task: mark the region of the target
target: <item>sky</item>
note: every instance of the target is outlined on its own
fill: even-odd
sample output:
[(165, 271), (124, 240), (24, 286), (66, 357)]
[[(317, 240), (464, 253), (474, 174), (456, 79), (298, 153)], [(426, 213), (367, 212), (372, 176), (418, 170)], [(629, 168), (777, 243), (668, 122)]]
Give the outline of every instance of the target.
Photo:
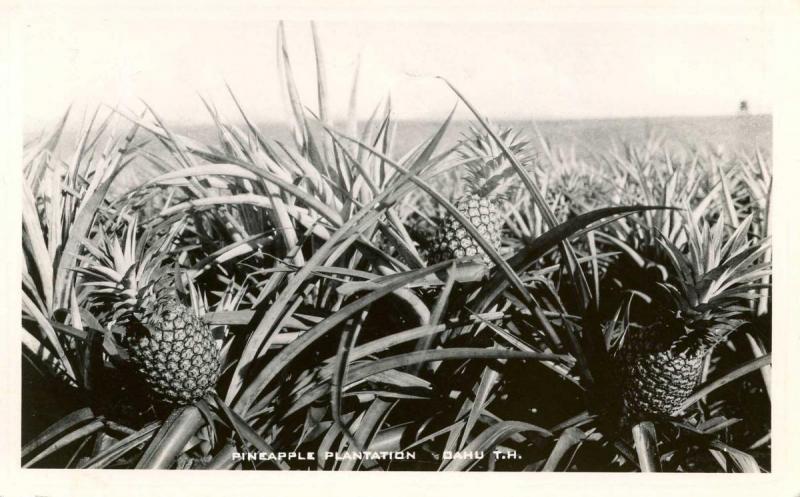
[[(770, 35), (762, 2), (730, 2), (707, 8), (641, 7), (614, 8), (595, 3), (537, 10), (518, 6), (500, 10), (464, 2), (441, 2), (441, 8), (416, 12), (338, 11), (316, 16), (334, 118), (345, 116), (355, 69), (359, 67), (358, 114), (365, 118), (389, 95), (396, 118), (442, 120), (458, 100), (438, 76), (446, 77), (485, 115), (494, 119), (552, 119), (733, 114), (746, 98), (753, 113), (771, 112), (769, 65)], [(201, 3), (184, 3), (184, 9), (45, 9), (28, 15), (23, 30), (24, 126), (29, 129), (53, 123), (69, 105), (86, 112), (101, 104), (137, 111), (145, 101), (169, 122), (201, 124), (210, 122), (200, 97), (211, 101), (224, 116), (234, 117), (235, 108), (225, 88), (228, 84), (254, 121), (285, 120), (287, 112), (277, 64), (277, 18), (289, 19), (285, 24), (292, 67), (304, 104), (316, 110), (315, 62), (308, 12), (231, 8), (223, 11)], [(460, 7), (461, 19), (451, 14)]]

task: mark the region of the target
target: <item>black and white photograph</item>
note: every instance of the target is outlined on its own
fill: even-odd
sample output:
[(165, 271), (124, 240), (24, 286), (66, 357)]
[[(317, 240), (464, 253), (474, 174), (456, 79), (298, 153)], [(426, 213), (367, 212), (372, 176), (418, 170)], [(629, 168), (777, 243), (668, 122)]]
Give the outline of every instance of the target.
[(380, 11), (359, 3), (337, 10), (270, 9), (268, 3), (87, 4), (45, 3), (29, 10), (18, 6), (20, 146), (9, 190), (21, 190), (14, 237), (9, 238), (10, 269), (5, 290), (20, 312), (7, 325), (18, 397), (14, 459), (19, 470), (226, 470), (234, 472), (723, 473), (773, 473), (776, 414), (775, 394), (786, 402), (785, 371), (773, 370), (773, 337), (783, 345), (795, 330), (772, 321), (776, 231), (773, 185), (791, 181), (773, 174), (776, 97), (775, 26), (785, 7), (796, 16), (798, 4), (755, 0), (731, 2), (510, 3), (508, 8), (452, 2)]

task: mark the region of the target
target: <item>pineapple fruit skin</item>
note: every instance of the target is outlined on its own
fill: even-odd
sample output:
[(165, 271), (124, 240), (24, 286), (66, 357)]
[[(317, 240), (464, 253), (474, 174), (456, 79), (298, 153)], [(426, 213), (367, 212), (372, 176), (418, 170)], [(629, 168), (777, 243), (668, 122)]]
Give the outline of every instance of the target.
[(175, 299), (169, 299), (156, 305), (154, 311), (146, 323), (146, 327), (139, 326), (130, 335), (130, 347), (131, 357), (139, 372), (157, 399), (170, 403), (181, 405), (190, 404), (202, 397), (210, 390), (214, 388), (219, 375), (220, 366), (217, 349), (208, 326), (188, 308)]
[(680, 407), (690, 396), (700, 381), (704, 359), (707, 351), (703, 348), (689, 348), (679, 353), (671, 344), (658, 337), (670, 334), (660, 323), (645, 329), (632, 330), (626, 335), (624, 344), (616, 356), (617, 370), (621, 384), (623, 421), (627, 423), (654, 417), (672, 417), (678, 414)]
[[(430, 247), (427, 251), (430, 263), (435, 263), (454, 258), (481, 255), (485, 264), (491, 264), (491, 260), (485, 252), (464, 227), (455, 217), (449, 215), (444, 218), (443, 224), (434, 237)], [(500, 237), (502, 226), (496, 203), (488, 198), (483, 198), (474, 194), (466, 194), (456, 201), (455, 207), (476, 229), (492, 246), (495, 250), (499, 250), (501, 241)]]

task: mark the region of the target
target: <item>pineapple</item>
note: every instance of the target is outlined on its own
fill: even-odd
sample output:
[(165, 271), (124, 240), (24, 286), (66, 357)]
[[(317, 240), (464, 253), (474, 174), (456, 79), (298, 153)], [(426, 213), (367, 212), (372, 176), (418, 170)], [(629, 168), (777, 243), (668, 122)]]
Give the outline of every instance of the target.
[(181, 302), (175, 289), (175, 274), (170, 270), (163, 252), (164, 243), (137, 246), (135, 221), (128, 226), (123, 249), (118, 239), (101, 237), (99, 244), (89, 251), (95, 256), (93, 262), (79, 270), (84, 276), (84, 285), (89, 287), (89, 299), (96, 311), (111, 310), (105, 314), (108, 327), (119, 325), (125, 328), (125, 337), (133, 364), (157, 400), (173, 404), (189, 404), (202, 397), (216, 385), (220, 367), (217, 349), (209, 328), (192, 310)]
[[(500, 249), (502, 227), (503, 223), (500, 212), (504, 196), (496, 191), (506, 177), (513, 173), (513, 169), (509, 169), (502, 151), (494, 142), (492, 138), (473, 128), (469, 137), (461, 142), (459, 149), (460, 158), (467, 160), (468, 174), (466, 178), (466, 193), (455, 200), (455, 207), (475, 228), (482, 237), (487, 240), (496, 251)], [(484, 263), (491, 264), (491, 260), (480, 245), (473, 238), (459, 220), (449, 214), (442, 220), (442, 225), (423, 248), (431, 264), (454, 258), (469, 256), (481, 256)], [(509, 127), (496, 133), (523, 164), (529, 160), (528, 143), (521, 140)]]
[(701, 229), (690, 221), (685, 227), (688, 249), (686, 254), (662, 237), (660, 243), (673, 271), (672, 278), (662, 285), (671, 297), (666, 316), (645, 328), (629, 329), (624, 335), (622, 344), (614, 356), (618, 379), (621, 383), (623, 423), (651, 417), (672, 417), (677, 415), (700, 381), (705, 357), (743, 323), (747, 313), (752, 312), (746, 301), (758, 295), (753, 291), (760, 287), (759, 280), (770, 271), (769, 263), (762, 261), (762, 256), (767, 247), (766, 239), (747, 239), (749, 218), (723, 243), (723, 224), (720, 220), (712, 229), (705, 226)]
[[(434, 237), (432, 245), (427, 251), (431, 263), (436, 263), (452, 258), (481, 255), (485, 264), (491, 264), (491, 260), (485, 252), (456, 218), (449, 214), (443, 222), (443, 226)], [(495, 250), (500, 249), (500, 241), (501, 221), (498, 215), (498, 208), (495, 199), (484, 197), (481, 193), (473, 192), (460, 197), (455, 204), (456, 209), (467, 218), (483, 237), (488, 240)]]

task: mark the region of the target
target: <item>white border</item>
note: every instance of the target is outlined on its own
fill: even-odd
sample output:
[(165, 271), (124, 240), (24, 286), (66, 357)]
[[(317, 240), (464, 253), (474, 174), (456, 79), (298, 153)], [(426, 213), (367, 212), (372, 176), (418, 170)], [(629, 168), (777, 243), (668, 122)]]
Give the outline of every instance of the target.
[(329, 1), (275, 2), (197, 0), (193, 1), (79, 2), (31, 2), (25, 7), (0, 2), (0, 112), (3, 207), (0, 211), (4, 225), (0, 276), (3, 282), (2, 339), (0, 346), (0, 375), (2, 382), (0, 409), (0, 465), (0, 495), (52, 496), (169, 495), (303, 495), (513, 495), (519, 494), (616, 496), (621, 495), (800, 495), (798, 407), (800, 335), (794, 327), (794, 312), (799, 309), (798, 233), (795, 224), (800, 145), (800, 3), (784, 1), (755, 3), (772, 28), (775, 43), (771, 65), (774, 84), (774, 259), (775, 269), (773, 391), (773, 473), (761, 475), (685, 475), (510, 473), (449, 475), (430, 473), (365, 473), (297, 472), (282, 474), (267, 472), (191, 472), (84, 470), (19, 470), (20, 437), (19, 274), (20, 191), (21, 133), (22, 46), (20, 34), (27, 16), (44, 11), (68, 15), (85, 15), (90, 12), (130, 15), (153, 14), (180, 17), (200, 13), (222, 17), (240, 15), (244, 8), (248, 16), (293, 19), (352, 19), (481, 21), (496, 20), (580, 22), (592, 18), (633, 20), (654, 15), (687, 20), (725, 17), (731, 2), (617, 1), (515, 1), (495, 2), (471, 0), (426, 2)]

